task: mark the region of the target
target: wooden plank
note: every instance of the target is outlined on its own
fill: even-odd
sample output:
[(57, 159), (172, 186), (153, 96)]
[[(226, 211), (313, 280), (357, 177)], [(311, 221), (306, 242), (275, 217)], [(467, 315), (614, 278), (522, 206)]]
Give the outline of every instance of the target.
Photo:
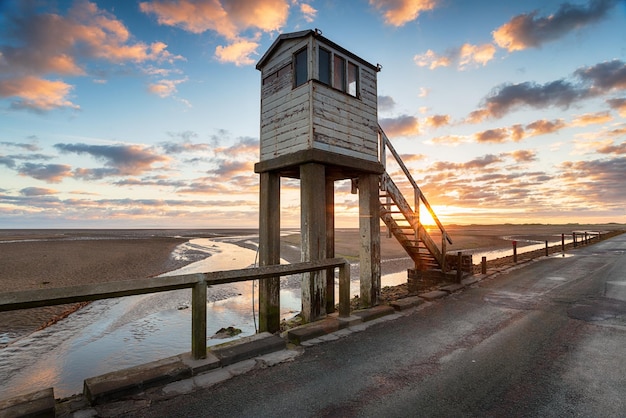
[(0, 295), (0, 312), (46, 306), (52, 306), (62, 304), (160, 292), (185, 288), (189, 288), (204, 279), (209, 285), (229, 283), (274, 277), (322, 270), (343, 265), (346, 261), (341, 258), (333, 258), (334, 259), (320, 260), (282, 265), (263, 266), (254, 268), (168, 276), (146, 279), (128, 280), (39, 290), (30, 290), (2, 293)]

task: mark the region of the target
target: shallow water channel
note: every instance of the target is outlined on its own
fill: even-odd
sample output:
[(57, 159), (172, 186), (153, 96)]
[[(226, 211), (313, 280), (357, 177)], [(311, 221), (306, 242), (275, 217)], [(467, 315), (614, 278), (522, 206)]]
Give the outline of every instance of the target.
[[(54, 386), (55, 397), (65, 397), (81, 392), (84, 379), (190, 351), (191, 347), (191, 289), (96, 301), (51, 326), (23, 337), (0, 350), (0, 399)], [(249, 281), (208, 287), (207, 330), (209, 338), (221, 328), (232, 326), (243, 330), (239, 336), (225, 339), (208, 339), (208, 346), (255, 334), (258, 308), (258, 284)], [(186, 250), (206, 252), (209, 257), (164, 275), (172, 275), (245, 268), (253, 266), (257, 255), (255, 251), (227, 242), (237, 240), (241, 241), (242, 237), (229, 237), (217, 239), (193, 239), (175, 252), (183, 255)], [(281, 283), (281, 318), (290, 318), (301, 310), (300, 288), (293, 285), (299, 281), (290, 280), (285, 288)], [(406, 282), (406, 272), (401, 276), (392, 276), (384, 281), (386, 286)], [(351, 294), (359, 294), (358, 277), (352, 277)], [(256, 245), (252, 240), (247, 243)]]
[[(65, 397), (81, 392), (84, 379), (190, 351), (191, 345), (191, 289), (96, 301), (51, 326), (23, 337), (0, 350), (0, 399), (54, 386), (55, 397)], [(207, 330), (209, 337), (222, 328), (232, 326), (243, 331), (238, 337), (226, 339), (209, 339), (208, 345), (213, 345), (256, 333), (257, 291), (256, 283), (246, 282), (213, 286), (208, 289)], [(186, 251), (202, 251), (211, 256), (166, 274), (171, 275), (246, 268), (255, 264), (256, 252), (228, 242), (247, 237), (228, 237), (209, 239), (194, 239), (176, 249), (179, 256)], [(300, 311), (301, 303), (298, 279), (281, 283), (281, 318), (288, 318)], [(382, 276), (382, 286), (391, 286), (406, 282), (406, 271)], [(511, 255), (511, 249), (497, 252), (474, 253), (474, 262), (480, 262), (480, 257), (486, 255), (490, 259)], [(352, 276), (351, 295), (359, 294), (359, 278)], [(390, 263), (397, 263), (403, 260), (386, 260)], [(256, 245), (250, 236), (249, 244)], [(531, 247), (542, 248), (543, 243)], [(532, 250), (525, 246), (523, 251)]]

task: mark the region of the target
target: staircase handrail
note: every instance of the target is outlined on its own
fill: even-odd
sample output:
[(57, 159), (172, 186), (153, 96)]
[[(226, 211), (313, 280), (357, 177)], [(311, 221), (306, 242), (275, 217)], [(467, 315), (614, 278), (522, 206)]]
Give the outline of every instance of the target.
[[(436, 215), (426, 198), (421, 191), (421, 190), (413, 178), (410, 172), (403, 162), (400, 156), (391, 143), (379, 123), (378, 127), (381, 138), (381, 163), (386, 169), (386, 148), (390, 151), (412, 186), (416, 197), (416, 201), (421, 200), (435, 222), (446, 241), (452, 245), (452, 241), (444, 227)], [(416, 214), (420, 210), (416, 206), (415, 210)]]

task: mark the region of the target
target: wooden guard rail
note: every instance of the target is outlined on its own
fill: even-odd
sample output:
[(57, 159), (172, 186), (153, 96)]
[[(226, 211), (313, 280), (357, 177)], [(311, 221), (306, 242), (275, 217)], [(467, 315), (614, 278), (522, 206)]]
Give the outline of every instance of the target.
[[(420, 201), (423, 203), (438, 227), (442, 235), (442, 245), (441, 250), (442, 254), (446, 255), (446, 242), (452, 244), (453, 242), (427, 200), (421, 191), (421, 190), (413, 178), (410, 172), (393, 146), (380, 125), (378, 125), (380, 140), (380, 161), (386, 171), (386, 151), (389, 150), (397, 163), (400, 167), (414, 190), (414, 212), (419, 224), (419, 219)], [(415, 234), (419, 234), (417, 230)]]
[(161, 292), (188, 288), (192, 288), (192, 355), (194, 359), (206, 358), (207, 340), (206, 328), (207, 302), (207, 286), (212, 285), (245, 281), (256, 279), (262, 280), (280, 276), (338, 268), (339, 272), (339, 317), (346, 317), (350, 315), (350, 263), (342, 257), (324, 260), (232, 270), (159, 277), (146, 279), (128, 280), (41, 290), (40, 289), (11, 292), (0, 294), (0, 312), (112, 298)]

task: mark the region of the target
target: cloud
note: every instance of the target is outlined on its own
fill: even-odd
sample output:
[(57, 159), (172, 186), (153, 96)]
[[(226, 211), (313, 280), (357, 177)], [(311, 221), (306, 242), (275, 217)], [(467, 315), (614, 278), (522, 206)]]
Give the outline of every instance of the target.
[(301, 5), (300, 3), (300, 11), (303, 15), (305, 20), (309, 23), (313, 22), (315, 19), (317, 14), (317, 10), (315, 9), (310, 5), (306, 3), (302, 3)]
[(12, 78), (0, 80), (0, 97), (5, 98), (14, 97), (18, 99), (12, 103), (12, 107), (18, 109), (26, 109), (38, 111), (46, 111), (58, 108), (69, 107), (67, 108), (79, 109), (79, 106), (71, 102), (68, 98), (69, 94), (73, 87), (62, 81), (52, 81), (32, 76), (25, 76), (27, 77)]
[[(156, 0), (151, 2), (140, 2), (140, 9), (143, 13), (155, 15), (159, 24), (169, 26), (174, 26), (195, 34), (199, 34), (209, 31), (215, 32), (227, 40), (229, 44), (225, 46), (218, 46), (215, 51), (215, 56), (220, 63), (233, 63), (238, 66), (250, 65), (255, 62), (251, 55), (255, 54), (259, 45), (257, 41), (260, 34), (255, 33), (250, 40), (242, 36), (246, 30), (259, 30), (266, 33), (271, 33), (280, 30), (286, 23), (290, 6), (286, 0), (261, 0), (252, 2), (247, 0), (213, 0), (209, 1), (193, 0)], [(315, 16), (315, 9), (309, 6), (301, 5), (301, 10), (307, 20)]]
[(536, 161), (537, 159), (537, 154), (535, 151), (531, 150), (517, 150), (510, 153), (508, 154), (517, 162), (529, 162)]
[(256, 53), (256, 49), (260, 45), (256, 42), (247, 40), (238, 40), (226, 46), (217, 46), (215, 52), (215, 56), (220, 63), (232, 63), (238, 66), (251, 65), (255, 63), (255, 60), (250, 56)]
[(575, 75), (581, 79), (585, 83), (590, 84), (589, 89), (589, 93), (594, 96), (603, 93), (616, 89), (626, 90), (626, 64), (620, 60), (615, 59), (613, 60), (600, 63), (593, 66), (586, 67), (576, 70)]
[(480, 132), (475, 134), (474, 136), (477, 142), (482, 143), (501, 143), (505, 142), (509, 136), (509, 131), (505, 128), (499, 128), (495, 129), (491, 129)]
[(450, 123), (450, 116), (448, 115), (434, 115), (426, 118), (426, 120), (425, 124), (432, 127), (437, 128), (451, 124)]
[(619, 99), (611, 99), (607, 100), (608, 105), (609, 103), (610, 108), (617, 111), (620, 116), (625, 117), (626, 117), (626, 98), (621, 98)]
[(380, 119), (379, 123), (385, 132), (389, 137), (398, 136), (412, 136), (420, 134), (418, 119), (412, 116), (407, 115), (403, 115), (395, 118), (386, 118)]
[(420, 67), (427, 67), (432, 70), (441, 67), (449, 67), (452, 63), (452, 58), (446, 55), (437, 55), (434, 51), (429, 49), (426, 53), (422, 54), (415, 55), (413, 59), (415, 64)]
[(182, 83), (188, 80), (187, 79), (171, 80), (162, 80), (156, 83), (151, 84), (148, 86), (148, 90), (162, 98), (169, 97), (177, 92), (176, 86), (181, 83)]
[(391, 96), (378, 96), (378, 110), (382, 112), (387, 111), (392, 111), (396, 104), (394, 100)]
[(494, 41), (497, 45), (510, 51), (515, 51), (539, 47), (545, 43), (561, 38), (569, 33), (599, 21), (608, 16), (611, 9), (618, 4), (618, 0), (592, 0), (586, 5), (579, 5), (568, 3), (561, 4), (555, 13), (546, 17), (539, 16), (537, 10), (530, 13), (517, 15), (508, 22), (498, 28), (492, 33)]
[(243, 174), (247, 175), (254, 172), (253, 162), (249, 161), (220, 161), (218, 167), (214, 169), (208, 170), (207, 173), (216, 176), (227, 178)]
[(566, 127), (565, 122), (561, 119), (551, 121), (545, 120), (538, 120), (527, 125), (525, 130), (530, 131), (528, 134), (530, 136), (535, 136), (552, 133), (556, 132)]
[(3, 141), (4, 142), (0, 142), (0, 145), (11, 147), (21, 148), (30, 151), (38, 151), (42, 149), (35, 143), (18, 143)]
[(492, 44), (474, 45), (465, 42), (461, 47), (449, 49), (444, 54), (440, 55), (429, 49), (426, 53), (415, 55), (413, 59), (416, 65), (423, 67), (427, 67), (432, 70), (441, 67), (446, 67), (454, 65), (459, 69), (463, 70), (469, 67), (483, 66), (493, 59), (496, 49)]
[(240, 156), (243, 154), (249, 154), (258, 155), (260, 148), (259, 138), (245, 137), (237, 139), (236, 143), (229, 147), (215, 147), (215, 153), (222, 154), (229, 156)]
[(18, 173), (23, 176), (27, 176), (50, 183), (60, 183), (65, 177), (71, 177), (71, 168), (69, 165), (55, 164), (47, 164), (25, 163), (18, 167)]
[(464, 136), (454, 135), (448, 135), (446, 136), (442, 136), (433, 138), (429, 141), (434, 144), (438, 144), (451, 145), (455, 146), (464, 143), (469, 142), (468, 138)]
[(589, 113), (577, 116), (571, 123), (572, 126), (585, 126), (593, 124), (597, 124), (610, 122), (613, 118), (608, 111), (603, 112)]
[(155, 42), (149, 45), (142, 42), (133, 42), (127, 28), (111, 14), (98, 8), (96, 4), (86, 1), (76, 1), (65, 16), (53, 13), (44, 13), (32, 6), (35, 2), (24, 3), (24, 7), (17, 7), (6, 14), (4, 32), (5, 43), (0, 46), (0, 97), (17, 97), (12, 107), (44, 111), (65, 107), (76, 109), (80, 107), (68, 99), (72, 86), (60, 80), (48, 80), (49, 75), (54, 74), (61, 76), (82, 76), (88, 73), (87, 62), (90, 58), (117, 64), (128, 62), (139, 64), (149, 61), (170, 62), (182, 58), (167, 51), (167, 45), (161, 42)]
[(616, 145), (612, 143), (610, 145), (606, 145), (598, 148), (596, 151), (603, 154), (611, 154), (626, 155), (626, 142), (625, 142), (620, 143), (622, 144)]
[(0, 165), (3, 165), (9, 168), (14, 168), (16, 164), (15, 160), (12, 158), (5, 156), (0, 155)]
[(434, 9), (437, 4), (437, 0), (369, 0), (369, 4), (378, 10), (383, 12), (384, 19), (386, 24), (398, 27), (417, 19), (420, 13)]
[(248, 29), (259, 29), (265, 32), (271, 32), (279, 30), (286, 22), (289, 9), (288, 1), (281, 0), (261, 0), (252, 2), (245, 0), (231, 0), (227, 1), (221, 0), (204, 1), (196, 0), (156, 0), (156, 1), (140, 3), (140, 9), (143, 13), (156, 15), (159, 24), (179, 27), (187, 31), (198, 34), (211, 30), (230, 40), (236, 40), (241, 32)]
[(23, 196), (41, 196), (57, 194), (58, 192), (57, 190), (53, 189), (34, 187), (28, 187), (20, 190), (20, 194)]
[(472, 123), (479, 122), (489, 117), (499, 118), (518, 108), (525, 107), (537, 108), (556, 107), (567, 108), (578, 101), (607, 93), (614, 90), (626, 90), (626, 64), (619, 59), (576, 70), (572, 81), (562, 79), (541, 84), (533, 82), (524, 82), (516, 84), (504, 84), (496, 87), (481, 103), (481, 108), (471, 112), (466, 121)]
[[(565, 162), (559, 166), (561, 173), (560, 177), (564, 187), (572, 193), (577, 195), (585, 202), (589, 204), (595, 203), (604, 206), (615, 206), (623, 211), (623, 203), (626, 199), (626, 189), (623, 185), (623, 179), (626, 178), (626, 157), (617, 157), (612, 159), (604, 159), (583, 161)], [(611, 195), (611, 199), (606, 198)]]
[(153, 169), (152, 164), (159, 163), (169, 162), (170, 158), (155, 153), (152, 149), (137, 145), (100, 145), (76, 144), (64, 144), (60, 143), (53, 146), (63, 153), (89, 154), (98, 160), (104, 161), (107, 168), (91, 170), (81, 169), (76, 172), (78, 176), (93, 178), (101, 178), (105, 176), (120, 175), (136, 175)]
[(210, 150), (210, 145), (206, 143), (195, 143), (191, 142), (191, 138), (195, 138), (199, 136), (195, 132), (189, 131), (185, 131), (177, 134), (172, 133), (168, 133), (169, 136), (176, 137), (180, 137), (182, 141), (176, 142), (165, 142), (158, 144), (164, 149), (165, 153), (169, 155), (189, 152), (191, 153), (202, 152)]

